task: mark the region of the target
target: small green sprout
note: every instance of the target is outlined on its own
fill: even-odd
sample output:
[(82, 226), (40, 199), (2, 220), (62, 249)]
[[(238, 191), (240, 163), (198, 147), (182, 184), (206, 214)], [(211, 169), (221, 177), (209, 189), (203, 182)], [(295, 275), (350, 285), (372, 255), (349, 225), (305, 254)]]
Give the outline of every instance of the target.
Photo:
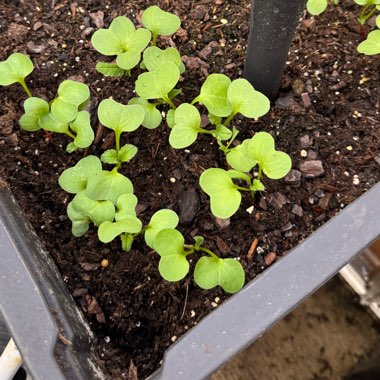
[(96, 69), (97, 71), (105, 76), (110, 77), (116, 77), (116, 78), (125, 76), (130, 74), (130, 70), (126, 70), (121, 68), (115, 63), (98, 62), (96, 65)]
[[(114, 19), (108, 29), (100, 29), (93, 34), (91, 41), (95, 49), (102, 54), (108, 56), (117, 56), (116, 61), (117, 66), (121, 69), (127, 71), (127, 73), (139, 63), (141, 58), (141, 53), (149, 43), (151, 38), (151, 33), (145, 28), (136, 29), (133, 23), (127, 17), (119, 16)], [(98, 71), (108, 76), (120, 76), (121, 71), (115, 70), (115, 67), (102, 63), (102, 65), (96, 67)]]
[(327, 7), (328, 3), (328, 0), (308, 0), (306, 5), (307, 9), (308, 12), (313, 15), (319, 15), (325, 11)]
[(24, 106), (25, 114), (20, 118), (19, 123), (21, 127), (25, 130), (30, 132), (39, 130), (41, 127), (39, 121), (41, 117), (48, 114), (50, 110), (49, 105), (45, 100), (35, 97), (30, 97), (24, 101)]
[(103, 162), (111, 164), (116, 164), (118, 168), (122, 162), (126, 162), (132, 159), (137, 152), (137, 148), (132, 145), (128, 144), (124, 147), (120, 147), (120, 140), (122, 132), (130, 132), (134, 131), (144, 122), (145, 114), (144, 108), (140, 104), (123, 105), (111, 99), (106, 99), (99, 104), (98, 113), (99, 121), (106, 127), (111, 129), (115, 132), (116, 150), (105, 151), (101, 158)]
[[(246, 140), (238, 146), (230, 150), (227, 154), (227, 161), (234, 170), (227, 171), (217, 168), (208, 169), (201, 174), (200, 181), (200, 186), (210, 197), (210, 204), (212, 213), (216, 216), (223, 219), (230, 217), (238, 210), (241, 202), (241, 196), (240, 191), (249, 191), (253, 196), (255, 191), (264, 191), (265, 187), (261, 181), (262, 172), (269, 178), (274, 179), (284, 178), (291, 168), (291, 159), (286, 153), (275, 150), (273, 137), (265, 132), (258, 132), (251, 140)], [(249, 172), (257, 164), (259, 168), (258, 176), (252, 183), (249, 176), (243, 172)], [(247, 183), (248, 187), (242, 187), (235, 184), (232, 179), (238, 179), (243, 180)]]
[(179, 28), (181, 24), (180, 19), (175, 15), (168, 12), (163, 11), (157, 6), (151, 6), (144, 11), (141, 19), (143, 26), (152, 32), (152, 41), (153, 45), (156, 45), (156, 40), (158, 35), (162, 35), (166, 36), (175, 33)]
[(222, 289), (228, 293), (234, 293), (238, 291), (243, 287), (245, 279), (245, 273), (239, 261), (230, 258), (224, 259), (220, 258), (214, 253), (208, 249), (201, 246), (203, 243), (203, 237), (195, 236), (195, 245), (187, 245), (182, 234), (176, 230), (171, 228), (167, 228), (160, 231), (156, 236), (154, 242), (154, 248), (160, 256), (159, 271), (162, 277), (168, 281), (174, 282), (183, 279), (189, 271), (190, 267), (187, 257), (194, 252), (199, 251), (209, 255), (201, 258), (200, 258), (196, 265), (194, 273), (194, 279), (198, 286), (204, 289), (210, 289), (219, 285)]
[(25, 78), (34, 70), (34, 66), (31, 60), (27, 55), (20, 53), (13, 53), (4, 61), (0, 62), (0, 86), (7, 86), (16, 83), (20, 83), (29, 97), (33, 97), (31, 93), (25, 82)]
[[(373, 55), (380, 54), (380, 30), (375, 30), (371, 32), (368, 35), (367, 39), (359, 44), (357, 48), (357, 51), (366, 55)], [(380, 18), (379, 20), (379, 25), (380, 23)]]

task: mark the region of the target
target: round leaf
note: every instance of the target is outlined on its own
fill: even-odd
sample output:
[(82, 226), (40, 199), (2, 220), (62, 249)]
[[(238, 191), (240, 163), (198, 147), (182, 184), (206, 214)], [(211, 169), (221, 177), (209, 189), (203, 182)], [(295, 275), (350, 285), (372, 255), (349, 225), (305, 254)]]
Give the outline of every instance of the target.
[(177, 227), (179, 220), (178, 215), (173, 211), (169, 209), (161, 209), (154, 214), (151, 219), (145, 231), (144, 238), (146, 243), (150, 248), (155, 249), (155, 240), (156, 236), (161, 230), (166, 229), (173, 229)]
[(158, 35), (170, 35), (176, 32), (179, 28), (181, 23), (179, 18), (175, 15), (168, 12), (162, 10), (157, 6), (151, 6), (143, 12), (141, 21), (144, 27), (150, 30), (153, 34)]
[(70, 124), (70, 128), (77, 134), (74, 140), (74, 144), (79, 148), (86, 148), (90, 146), (94, 139), (94, 132), (91, 126), (90, 121), (90, 114), (86, 111), (80, 111), (77, 115), (76, 119)]
[(234, 113), (240, 113), (246, 117), (252, 118), (256, 119), (264, 115), (269, 111), (270, 107), (270, 103), (268, 98), (260, 92), (256, 91), (253, 87), (246, 79), (241, 78), (233, 81), (232, 82), (228, 89), (227, 95), (229, 103), (231, 104)]
[(108, 243), (114, 239), (115, 237), (120, 235), (123, 233), (139, 233), (142, 228), (142, 223), (138, 218), (134, 216), (128, 215), (119, 221), (115, 222), (105, 221), (99, 226), (98, 233), (99, 240), (104, 243)]
[(139, 105), (123, 105), (117, 102), (112, 99), (107, 99), (102, 101), (99, 105), (98, 110), (98, 116), (101, 123), (105, 126), (115, 131), (115, 134), (119, 134), (119, 135), (123, 132), (131, 132), (137, 129), (142, 123), (144, 119), (145, 115), (144, 109)]
[(133, 159), (137, 153), (138, 152), (138, 148), (135, 146), (131, 144), (125, 144), (120, 150), (118, 154), (118, 160), (121, 162), (127, 162)]
[(86, 190), (88, 196), (95, 200), (110, 200), (115, 206), (120, 195), (128, 193), (133, 193), (133, 185), (131, 181), (126, 177), (118, 172), (115, 168), (111, 171), (102, 170), (93, 176), (89, 178)]
[(116, 165), (118, 162), (118, 155), (116, 150), (114, 149), (108, 149), (102, 154), (100, 158), (102, 162), (113, 165)]
[(125, 70), (129, 70), (133, 68), (137, 65), (141, 58), (141, 53), (140, 51), (136, 52), (136, 51), (129, 50), (127, 51), (119, 54), (116, 59), (116, 62), (118, 66)]
[(224, 219), (228, 218), (234, 214), (239, 208), (241, 201), (241, 195), (234, 184), (229, 174), (225, 170), (217, 168), (211, 168), (203, 172), (200, 178), (200, 185), (204, 192), (210, 196), (210, 202), (211, 210), (214, 216)]
[(368, 34), (367, 39), (359, 44), (357, 48), (357, 51), (366, 55), (371, 55), (380, 54), (380, 30), (374, 30)]
[(183, 103), (175, 110), (174, 117), (174, 125), (171, 131), (169, 138), (169, 142), (172, 147), (176, 149), (181, 149), (189, 146), (196, 141), (198, 134), (201, 130), (200, 128), (201, 122), (201, 118), (198, 110), (194, 106), (187, 103)]
[(100, 62), (96, 64), (96, 70), (100, 73), (106, 76), (111, 77), (121, 77), (125, 75), (126, 71), (118, 66), (119, 65), (112, 63)]
[(159, 66), (164, 63), (169, 61), (175, 63), (179, 68), (181, 61), (180, 55), (178, 50), (172, 47), (166, 48), (168, 49), (162, 50), (155, 46), (151, 46), (146, 49), (143, 54), (143, 61), (146, 67), (149, 71), (153, 71)]
[(21, 127), (25, 130), (30, 131), (37, 131), (41, 128), (38, 122), (41, 117), (49, 113), (49, 107), (48, 103), (44, 100), (36, 97), (31, 97), (25, 100), (24, 105), (25, 114), (20, 118), (19, 123)]
[(228, 140), (230, 139), (232, 135), (232, 131), (224, 125), (220, 124), (221, 125), (217, 125), (215, 130), (213, 132), (213, 136), (218, 140), (223, 141)]
[(179, 70), (176, 64), (172, 62), (167, 62), (162, 64), (153, 71), (140, 74), (136, 82), (136, 92), (141, 98), (146, 99), (161, 99), (165, 97), (175, 86), (179, 80), (180, 74)]
[(68, 131), (68, 125), (67, 123), (63, 123), (59, 121), (53, 116), (51, 112), (49, 113), (41, 116), (38, 120), (39, 126), (45, 130), (58, 133), (67, 133)]
[(230, 85), (231, 81), (226, 75), (222, 74), (210, 74), (207, 78), (201, 88), (200, 95), (196, 99), (203, 104), (204, 104), (210, 113), (216, 116), (223, 117), (229, 116), (233, 110), (227, 99), (227, 92)]
[(240, 144), (229, 151), (226, 156), (228, 164), (234, 169), (243, 172), (249, 172), (257, 163), (250, 155), (249, 147), (251, 140), (247, 139)]
[(118, 221), (122, 220), (124, 217), (129, 216), (136, 216), (136, 211), (135, 209), (137, 205), (138, 201), (137, 197), (133, 194), (129, 193), (120, 196), (117, 200), (117, 211), (115, 214), (115, 220)]
[(308, 0), (306, 6), (309, 13), (313, 15), (318, 15), (324, 12), (327, 7), (328, 3), (328, 0)]
[(145, 116), (143, 121), (142, 124), (145, 128), (150, 129), (155, 129), (161, 124), (162, 118), (160, 111), (157, 109), (155, 104), (153, 104), (149, 103), (146, 99), (142, 99), (137, 97), (131, 99), (128, 103), (128, 105), (132, 105), (135, 104), (139, 105), (143, 107), (145, 112)]
[(33, 64), (31, 60), (27, 55), (20, 53), (13, 53), (4, 61), (0, 62), (0, 86), (6, 86), (18, 82), (22, 82), (26, 76), (27, 76), (32, 72), (34, 68)]

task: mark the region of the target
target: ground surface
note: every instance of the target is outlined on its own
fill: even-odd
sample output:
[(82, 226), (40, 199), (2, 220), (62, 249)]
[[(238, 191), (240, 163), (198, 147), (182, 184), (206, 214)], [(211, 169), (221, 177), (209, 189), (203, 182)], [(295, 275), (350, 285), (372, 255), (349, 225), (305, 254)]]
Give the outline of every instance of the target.
[[(235, 125), (242, 130), (240, 140), (262, 129), (274, 134), (277, 146), (292, 156), (294, 172), (286, 180), (264, 181), (268, 191), (256, 199), (254, 212), (250, 215), (245, 210), (252, 205), (252, 199), (244, 198), (240, 211), (224, 224), (210, 216), (208, 198), (199, 190), (198, 179), (204, 168), (219, 166), (226, 168), (224, 158), (205, 136), (187, 150), (176, 151), (169, 147), (167, 126), (150, 131), (141, 128), (123, 139), (138, 146), (139, 152), (131, 165), (125, 165), (123, 171), (132, 180), (139, 203), (140, 216), (145, 223), (160, 208), (172, 208), (180, 214), (180, 229), (190, 241), (195, 234), (205, 236), (208, 246), (224, 256), (239, 258), (246, 270), (247, 280), (251, 279), (379, 180), (379, 59), (357, 55), (355, 48), (362, 37), (355, 23), (355, 7), (343, 0), (342, 5), (315, 21), (307, 16), (301, 22), (293, 43), (283, 81), (281, 96), (268, 114), (259, 121), (235, 120)], [(223, 300), (225, 296), (221, 290), (203, 291), (196, 287), (191, 277), (177, 284), (165, 283), (157, 272), (157, 255), (147, 250), (142, 241), (136, 241), (132, 252), (124, 254), (117, 242), (107, 245), (98, 244), (94, 230), (79, 239), (72, 238), (65, 208), (69, 198), (58, 186), (57, 178), (64, 169), (75, 164), (84, 154), (79, 152), (69, 156), (62, 149), (69, 141), (58, 134), (46, 140), (41, 132), (31, 134), (21, 131), (17, 123), (25, 96), (20, 87), (0, 88), (0, 176), (8, 182), (37, 232), (54, 258), (71, 292), (99, 336), (99, 361), (111, 376), (120, 378), (127, 362), (137, 366), (139, 377), (145, 377), (157, 367), (164, 351), (178, 337), (215, 307), (215, 299)], [(131, 80), (104, 79), (95, 70), (95, 63), (103, 58), (90, 45), (91, 34), (102, 24), (106, 27), (116, 15), (126, 15), (136, 22), (150, 1), (64, 1), (38, 2), (32, 1), (0, 2), (0, 60), (15, 51), (29, 53), (36, 67), (28, 82), (34, 95), (52, 99), (61, 80), (74, 76), (90, 85), (92, 95), (91, 110), (94, 130), (100, 130), (95, 109), (100, 100), (112, 96), (125, 104), (133, 95), (133, 81), (139, 73), (135, 70)], [(164, 9), (176, 12), (183, 22), (181, 30), (170, 39), (161, 40), (161, 46), (175, 45), (181, 52), (187, 68), (178, 102), (194, 99), (207, 73), (222, 72), (234, 78), (242, 74), (248, 28), (249, 2), (215, 0), (199, 2), (157, 1)], [(99, 154), (110, 144), (109, 134), (105, 129), (99, 140), (88, 152)], [(254, 239), (258, 239), (257, 249), (250, 258), (247, 254)], [(109, 260), (108, 268), (102, 269), (99, 262), (105, 258)], [(314, 171), (315, 160), (324, 171)]]

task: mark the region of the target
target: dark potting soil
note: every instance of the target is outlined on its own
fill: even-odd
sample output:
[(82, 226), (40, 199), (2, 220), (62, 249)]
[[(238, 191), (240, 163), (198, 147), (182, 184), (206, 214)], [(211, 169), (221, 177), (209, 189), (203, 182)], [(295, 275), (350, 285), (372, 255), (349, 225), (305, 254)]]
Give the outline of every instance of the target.
[[(357, 7), (349, 1), (344, 2), (315, 20), (305, 14), (300, 24), (290, 52), (279, 99), (267, 115), (257, 121), (237, 118), (234, 123), (242, 132), (237, 139), (243, 140), (258, 131), (269, 131), (275, 138), (277, 147), (292, 156), (293, 169), (286, 179), (278, 181), (264, 180), (267, 190), (254, 200), (245, 196), (239, 211), (228, 221), (215, 220), (210, 213), (208, 198), (199, 188), (198, 179), (203, 170), (210, 167), (227, 167), (223, 155), (206, 135), (186, 150), (173, 150), (168, 143), (168, 128), (164, 125), (155, 130), (140, 129), (124, 136), (124, 141), (137, 145), (140, 151), (131, 163), (124, 165), (123, 172), (132, 180), (139, 203), (139, 216), (145, 223), (159, 208), (173, 208), (180, 216), (180, 228), (189, 243), (195, 234), (204, 236), (208, 247), (217, 251), (223, 257), (239, 257), (249, 281), (377, 182), (380, 176), (379, 133), (379, 58), (359, 55), (355, 48), (364, 36), (356, 22)], [(0, 89), (0, 176), (8, 182), (31, 223), (55, 260), (70, 291), (97, 334), (99, 362), (111, 378), (137, 378), (144, 378), (157, 368), (165, 350), (179, 337), (227, 298), (221, 289), (205, 291), (196, 286), (191, 276), (178, 283), (167, 283), (159, 276), (157, 253), (148, 249), (139, 238), (129, 253), (122, 252), (118, 241), (105, 245), (98, 243), (94, 229), (79, 239), (72, 237), (65, 208), (71, 198), (56, 184), (59, 174), (83, 157), (83, 151), (68, 155), (63, 149), (69, 141), (63, 136), (23, 132), (18, 125), (25, 95), (19, 85)], [(37, 69), (27, 78), (34, 95), (52, 99), (60, 82), (68, 78), (84, 81), (90, 86), (92, 123), (98, 140), (86, 153), (99, 155), (113, 144), (111, 133), (98, 124), (96, 108), (100, 100), (111, 96), (125, 104), (133, 95), (133, 84), (139, 70), (134, 70), (132, 78), (114, 79), (104, 78), (94, 70), (96, 62), (105, 58), (91, 48), (90, 35), (99, 27), (107, 27), (115, 16), (126, 15), (138, 23), (142, 10), (153, 3), (144, 0), (122, 1), (1, 1), (0, 6), (0, 61), (15, 51), (29, 53)], [(181, 83), (183, 94), (178, 97), (181, 102), (193, 99), (208, 73), (221, 72), (235, 78), (242, 76), (250, 8), (248, 1), (205, 0), (198, 2), (160, 0), (155, 2), (166, 10), (176, 12), (182, 20), (182, 28), (173, 37), (160, 39), (160, 46), (176, 46), (182, 54), (187, 70)], [(108, 260), (108, 268), (99, 265), (104, 258)], [(257, 248), (249, 252), (256, 238)], [(254, 205), (252, 213), (245, 211)]]

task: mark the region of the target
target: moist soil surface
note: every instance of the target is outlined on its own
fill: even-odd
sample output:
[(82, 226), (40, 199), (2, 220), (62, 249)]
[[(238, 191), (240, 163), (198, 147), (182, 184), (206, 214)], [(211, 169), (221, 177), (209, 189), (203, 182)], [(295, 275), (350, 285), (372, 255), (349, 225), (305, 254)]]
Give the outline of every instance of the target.
[[(226, 257), (238, 258), (245, 269), (248, 282), (372, 186), (379, 180), (379, 58), (358, 55), (355, 48), (369, 30), (359, 28), (356, 22), (358, 8), (352, 2), (342, 1), (340, 6), (332, 8), (315, 20), (304, 14), (291, 47), (279, 98), (268, 113), (258, 121), (235, 118), (232, 124), (241, 130), (237, 140), (248, 138), (258, 131), (267, 131), (275, 137), (277, 147), (292, 156), (293, 170), (285, 179), (277, 181), (263, 179), (267, 190), (253, 200), (246, 195), (238, 212), (226, 222), (216, 219), (210, 214), (208, 197), (201, 191), (197, 180), (204, 169), (212, 167), (226, 168), (224, 157), (208, 136), (202, 136), (186, 150), (173, 150), (168, 143), (168, 129), (165, 124), (154, 130), (139, 128), (135, 133), (125, 134), (123, 142), (134, 143), (140, 149), (132, 162), (123, 166), (122, 172), (132, 180), (139, 202), (138, 215), (146, 224), (154, 212), (162, 208), (171, 208), (181, 216), (179, 228), (190, 244), (194, 235), (204, 235), (207, 247)], [(0, 90), (0, 177), (8, 182), (26, 215), (56, 262), (70, 291), (99, 338), (97, 346), (99, 363), (110, 378), (137, 378), (144, 378), (158, 367), (164, 352), (173, 342), (227, 298), (220, 288), (207, 291), (198, 288), (190, 275), (179, 283), (168, 283), (159, 276), (157, 254), (146, 247), (140, 238), (135, 241), (131, 252), (123, 252), (118, 241), (105, 245), (99, 243), (94, 228), (81, 238), (71, 236), (71, 224), (66, 215), (66, 207), (71, 198), (57, 184), (59, 174), (83, 157), (83, 151), (68, 155), (64, 149), (69, 141), (64, 135), (25, 132), (17, 125), (26, 95), (18, 84)], [(92, 125), (97, 135), (96, 143), (85, 153), (99, 155), (113, 144), (113, 135), (97, 121), (96, 108), (99, 101), (110, 96), (125, 104), (133, 96), (134, 82), (140, 70), (134, 70), (131, 78), (116, 79), (104, 78), (94, 70), (96, 63), (104, 58), (93, 49), (90, 42), (91, 34), (100, 27), (107, 27), (114, 17), (125, 14), (138, 24), (143, 9), (152, 4), (147, 1), (51, 1), (47, 2), (2, 0), (0, 4), (0, 61), (15, 51), (30, 54), (36, 69), (27, 79), (33, 95), (52, 100), (60, 81), (70, 78), (85, 82), (90, 86)], [(201, 2), (173, 1), (156, 1), (157, 5), (180, 16), (183, 26), (173, 37), (159, 39), (159, 47), (176, 46), (180, 51), (187, 69), (180, 84), (183, 91), (176, 102), (192, 101), (208, 73), (221, 72), (233, 78), (241, 77), (245, 58), (250, 4), (246, 1), (205, 0)], [(106, 269), (100, 264), (103, 259), (109, 260)], [(249, 252), (256, 238), (257, 248)]]

